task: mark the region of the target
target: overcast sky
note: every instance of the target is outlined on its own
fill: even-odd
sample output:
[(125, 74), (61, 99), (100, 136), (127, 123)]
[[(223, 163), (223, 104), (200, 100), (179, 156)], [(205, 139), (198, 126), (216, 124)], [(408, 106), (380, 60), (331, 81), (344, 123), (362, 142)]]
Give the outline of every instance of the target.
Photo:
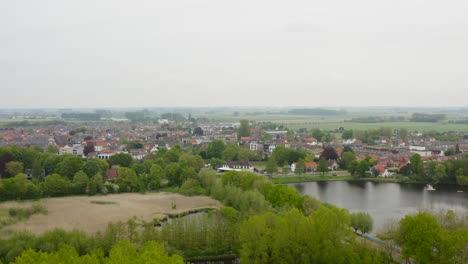
[(468, 2), (464, 0), (306, 0), (302, 1), (250, 0), (147, 0), (81, 0), (77, 1), (55, 0), (5, 0), (0, 2), (0, 107), (119, 107), (198, 106), (454, 106), (467, 106), (468, 90)]

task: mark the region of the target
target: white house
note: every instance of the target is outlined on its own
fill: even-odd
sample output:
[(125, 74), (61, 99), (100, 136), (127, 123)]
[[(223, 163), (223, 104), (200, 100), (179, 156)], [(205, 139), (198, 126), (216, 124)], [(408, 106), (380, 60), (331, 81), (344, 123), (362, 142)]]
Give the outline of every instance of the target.
[(268, 149), (269, 153), (272, 153), (276, 147), (276, 145), (269, 145)]
[(258, 143), (254, 141), (250, 143), (250, 150), (253, 151), (257, 151), (258, 149)]
[(62, 155), (68, 154), (78, 156), (83, 156), (83, 152), (84, 148), (81, 144), (75, 144), (72, 146), (65, 145), (64, 147), (59, 148), (59, 154)]

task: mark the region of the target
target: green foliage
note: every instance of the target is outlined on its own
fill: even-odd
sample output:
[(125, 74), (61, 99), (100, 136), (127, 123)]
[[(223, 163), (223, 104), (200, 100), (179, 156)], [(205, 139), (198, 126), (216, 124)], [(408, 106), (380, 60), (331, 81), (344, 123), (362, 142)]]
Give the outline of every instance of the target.
[(119, 153), (112, 155), (109, 159), (109, 160), (112, 165), (116, 165), (124, 167), (131, 167), (133, 160), (131, 155), (126, 153)]
[(223, 173), (221, 176), (221, 180), (224, 186), (225, 185), (231, 185), (242, 189), (243, 190), (250, 190), (254, 188), (254, 183), (258, 180), (262, 180), (265, 178), (264, 177), (256, 175), (256, 174), (250, 172), (240, 171), (230, 171)]
[(349, 166), (348, 169), (349, 172), (353, 175), (359, 177), (365, 177), (366, 175), (369, 171), (371, 166), (367, 160), (365, 158), (364, 160), (358, 161), (352, 161)]
[(468, 176), (467, 176), (460, 175), (456, 176), (456, 181), (458, 185), (462, 185), (467, 186), (468, 184)]
[(367, 233), (371, 231), (373, 227), (373, 222), (372, 218), (368, 213), (362, 212), (358, 212), (356, 213), (352, 213), (350, 214), (351, 220), (351, 225), (353, 229), (357, 232), (358, 229), (362, 234), (363, 234)]
[(414, 154), (410, 159), (411, 169), (413, 174), (420, 175), (424, 174), (423, 173), (423, 162), (422, 157), (418, 154)]
[(37, 203), (35, 203), (30, 207), (12, 207), (8, 209), (8, 213), (10, 217), (16, 218), (20, 220), (29, 219), (32, 215), (40, 213), (43, 214), (47, 214), (48, 211), (47, 211), (46, 207), (41, 204)]
[(41, 196), (41, 189), (36, 185), (30, 181), (26, 179), (26, 175), (22, 174), (18, 174), (13, 178), (4, 179), (0, 181), (0, 200), (4, 201), (9, 200), (15, 200), (36, 199)]
[(205, 169), (201, 169), (198, 175), (202, 187), (206, 189), (209, 193), (216, 183), (217, 179), (216, 171), (212, 170), (214, 169), (207, 168), (203, 168)]
[(78, 171), (74, 176), (72, 182), (72, 190), (73, 194), (86, 194), (87, 188), (89, 183), (89, 179), (85, 172), (81, 171)]
[(266, 168), (265, 169), (268, 174), (271, 175), (277, 172), (278, 170), (277, 163), (274, 157), (270, 157), (267, 162), (266, 164)]
[(160, 188), (161, 186), (162, 180), (164, 177), (164, 170), (159, 165), (155, 164), (154, 163), (151, 167), (150, 172), (147, 179), (148, 183), (147, 182), (148, 186), (147, 188), (150, 190), (156, 190)]
[(71, 185), (69, 179), (58, 174), (53, 174), (48, 176), (47, 176), (43, 184), (43, 190), (46, 195), (49, 196), (55, 197), (68, 195), (70, 193), (70, 189)]
[(179, 193), (190, 196), (197, 195), (204, 195), (206, 194), (206, 190), (200, 186), (202, 185), (200, 183), (197, 179), (187, 179), (181, 186), (179, 189)]
[(207, 151), (208, 158), (216, 158), (220, 159), (222, 158), (225, 147), (224, 142), (221, 140), (214, 140), (208, 144), (208, 148)]
[(304, 195), (302, 198), (302, 205), (300, 209), (301, 209), (305, 216), (309, 216), (310, 215), (320, 207), (321, 203), (321, 201), (315, 198), (308, 195)]
[(108, 167), (108, 165), (106, 161), (93, 158), (88, 158), (90, 159), (87, 159), (83, 167), (83, 171), (85, 172), (88, 177), (92, 177), (97, 174), (104, 174), (106, 171)]
[(465, 263), (468, 258), (468, 252), (465, 251), (468, 244), (468, 230), (464, 228), (453, 230), (442, 228), (436, 217), (426, 212), (421, 212), (415, 215), (409, 215), (401, 220), (396, 239), (398, 243), (402, 248), (402, 256), (415, 259), (419, 263)]
[(266, 200), (270, 202), (274, 208), (302, 208), (302, 201), (303, 203), (302, 197), (298, 191), (294, 188), (284, 185), (275, 185), (269, 189), (265, 194)]
[(268, 213), (252, 216), (242, 224), (240, 231), (240, 238), (241, 246), (240, 253), (241, 263), (364, 263), (361, 259), (369, 259), (373, 262), (366, 263), (384, 263), (379, 255), (373, 257), (369, 254), (365, 245), (359, 245), (362, 249), (358, 251), (353, 250), (356, 246), (352, 233), (349, 229), (350, 220), (348, 213), (344, 210), (333, 207), (320, 206), (317, 210), (308, 217), (305, 216), (296, 209), (291, 210), (282, 215)]
[(58, 162), (56, 169), (56, 173), (69, 178), (70, 180), (78, 171), (82, 170), (83, 164), (82, 158), (81, 158), (77, 156), (65, 155), (63, 159), (59, 164)]
[(325, 174), (323, 173), (328, 172), (328, 163), (326, 159), (322, 157), (321, 157), (319, 161), (317, 166), (317, 170), (318, 172), (322, 172), (322, 174)]
[(104, 182), (103, 178), (100, 174), (96, 174), (91, 178), (89, 180), (87, 189), (88, 191), (88, 195), (94, 195), (98, 193), (100, 193), (104, 191)]
[(22, 162), (12, 161), (7, 163), (6, 164), (6, 172), (12, 177), (16, 175), (24, 172), (24, 167)]
[(67, 245), (61, 245), (58, 251), (49, 253), (45, 252), (30, 250), (25, 251), (15, 260), (14, 264), (29, 264), (64, 263), (87, 264), (118, 264), (125, 263), (148, 264), (183, 264), (184, 262), (182, 257), (177, 255), (169, 256), (162, 245), (154, 241), (150, 241), (146, 243), (137, 251), (134, 246), (128, 241), (123, 240), (115, 244), (111, 249), (108, 257), (104, 258), (101, 251), (94, 251), (93, 253), (80, 256), (74, 247)]
[(341, 159), (339, 163), (341, 168), (345, 170), (347, 170), (350, 166), (350, 164), (354, 161), (356, 161), (356, 155), (352, 152), (343, 152), (341, 156)]
[(349, 139), (353, 138), (353, 130), (346, 130), (344, 131), (343, 131), (342, 135), (342, 139)]
[(238, 141), (242, 137), (250, 136), (250, 128), (249, 121), (247, 120), (240, 120), (240, 125), (237, 131), (237, 137)]
[(282, 166), (285, 164), (289, 165), (293, 163), (298, 161), (300, 159), (304, 159), (306, 155), (304, 151), (300, 151), (287, 148), (283, 146), (277, 146), (274, 150), (272, 154), (272, 156), (276, 161), (278, 166)]
[(240, 148), (238, 144), (234, 142), (231, 142), (225, 146), (225, 148), (222, 154), (223, 159), (226, 160), (239, 160), (239, 154)]
[(139, 180), (134, 170), (124, 167), (120, 167), (118, 170), (118, 176), (116, 182), (119, 187), (119, 192), (135, 192), (139, 190)]
[(296, 161), (295, 167), (295, 171), (294, 169), (295, 174), (300, 175), (304, 173), (305, 173), (306, 169), (305, 161), (303, 159), (299, 159), (297, 163)]

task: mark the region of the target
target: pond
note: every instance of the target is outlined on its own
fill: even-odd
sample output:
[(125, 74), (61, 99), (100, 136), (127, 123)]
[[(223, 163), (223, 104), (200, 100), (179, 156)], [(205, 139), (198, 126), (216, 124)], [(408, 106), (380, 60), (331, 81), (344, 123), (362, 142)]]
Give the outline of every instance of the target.
[(383, 226), (385, 221), (393, 219), (400, 219), (409, 214), (414, 213), (421, 209), (444, 210), (450, 209), (462, 214), (468, 214), (468, 187), (458, 187), (454, 185), (440, 185), (433, 187), (437, 190), (431, 191), (426, 191), (425, 185), (388, 183), (333, 181), (313, 182), (290, 184), (303, 194), (311, 195), (323, 201), (340, 207), (349, 209), (352, 212), (362, 211), (367, 212), (371, 215), (374, 221), (374, 228), (371, 234), (376, 234)]

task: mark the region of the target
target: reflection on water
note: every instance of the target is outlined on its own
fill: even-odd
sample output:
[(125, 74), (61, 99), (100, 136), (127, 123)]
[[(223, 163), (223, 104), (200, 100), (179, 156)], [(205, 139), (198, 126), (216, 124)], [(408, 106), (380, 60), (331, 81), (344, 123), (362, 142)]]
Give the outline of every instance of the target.
[[(421, 209), (444, 210), (450, 209), (462, 213), (468, 213), (468, 188), (458, 188), (455, 186), (440, 185), (435, 187), (437, 191), (427, 191), (424, 189), (425, 185), (388, 183), (358, 182), (331, 181), (329, 182), (312, 182), (292, 184), (300, 193), (314, 196), (325, 202), (348, 209), (352, 212), (363, 211), (370, 213), (374, 220), (374, 233), (382, 227), (386, 219), (399, 219), (403, 217), (407, 214), (414, 213)], [(456, 192), (461, 189), (465, 192)]]

